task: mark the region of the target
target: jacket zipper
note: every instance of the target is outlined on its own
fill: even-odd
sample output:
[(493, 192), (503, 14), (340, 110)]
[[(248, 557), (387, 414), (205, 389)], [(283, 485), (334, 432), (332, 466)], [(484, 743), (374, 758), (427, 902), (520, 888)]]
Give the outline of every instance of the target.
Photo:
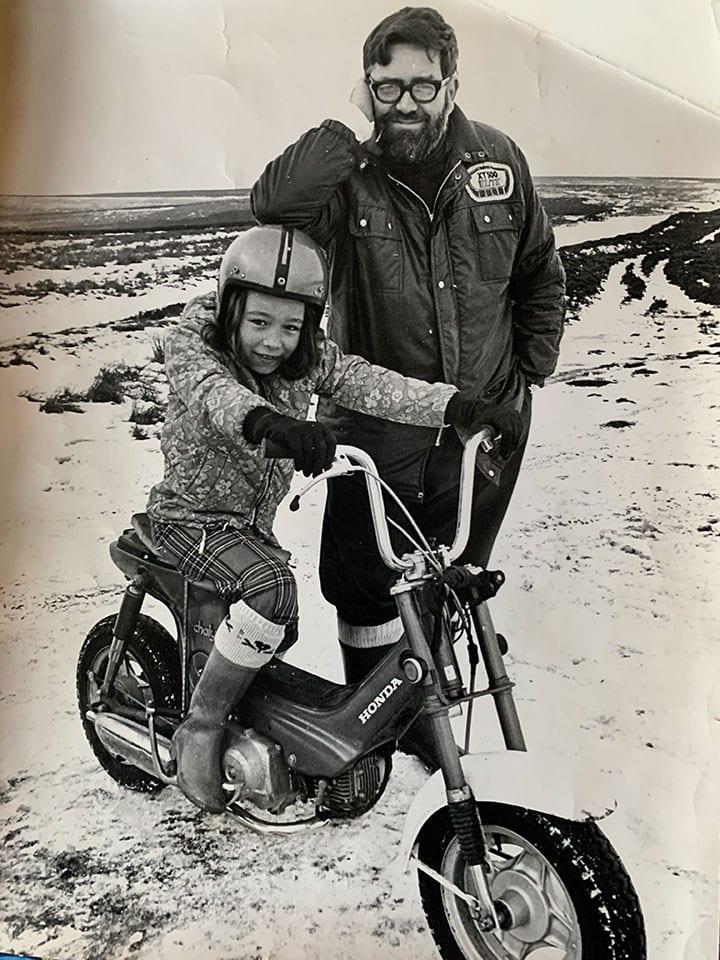
[[(407, 191), (419, 201), (427, 212), (431, 225), (434, 221), (434, 216), (438, 199), (445, 185), (455, 170), (461, 165), (461, 161), (457, 161), (455, 165), (449, 170), (442, 182), (438, 190), (431, 210), (420, 196), (406, 184), (394, 177), (390, 173), (386, 173), (389, 179)], [(445, 367), (445, 360), (443, 353), (442, 342), (438, 332), (438, 344), (440, 352), (440, 357), (443, 368)], [(435, 443), (436, 447), (440, 446), (443, 430), (442, 426), (439, 430)]]
[(269, 488), (275, 464), (271, 459), (266, 473), (259, 487), (252, 509), (250, 520), (251, 526), (255, 526), (260, 507), (265, 496)]
[(428, 214), (430, 221), (433, 222), (436, 209), (437, 201), (442, 190), (452, 174), (462, 162), (458, 162), (449, 170), (437, 191), (432, 210), (428, 206), (426, 202), (410, 187), (402, 181), (399, 180), (388, 173), (387, 175), (393, 182), (402, 187), (418, 199)]

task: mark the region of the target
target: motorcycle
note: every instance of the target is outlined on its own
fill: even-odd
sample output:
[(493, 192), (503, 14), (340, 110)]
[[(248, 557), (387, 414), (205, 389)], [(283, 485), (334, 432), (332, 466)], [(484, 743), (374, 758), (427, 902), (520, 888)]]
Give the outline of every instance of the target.
[[(532, 954), (569, 960), (645, 960), (646, 944), (641, 906), (627, 871), (587, 805), (580, 804), (559, 760), (528, 754), (503, 658), (508, 646), (494, 628), (487, 604), (503, 583), (503, 573), (456, 562), (467, 542), (477, 451), (492, 449), (492, 435), (485, 429), (467, 441), (462, 463), (456, 535), (452, 546), (431, 546), (405, 510), (413, 550), (399, 557), (394, 551), (382, 494), (394, 497), (365, 451), (340, 445), (333, 466), (305, 486), (291, 503), (291, 510), (316, 482), (357, 472), (364, 473), (379, 553), (398, 578), (391, 589), (404, 630), (401, 639), (361, 683), (342, 686), (274, 658), (259, 674), (227, 722), (222, 757), (227, 814), (249, 829), (266, 834), (291, 834), (366, 814), (379, 801), (387, 785), (398, 740), (421, 714), (441, 760), (409, 807), (398, 859), (405, 869), (416, 869), (421, 902), (432, 935), (444, 960), (521, 960)], [(147, 516), (140, 514), (110, 547), (111, 558), (129, 581), (117, 615), (98, 621), (84, 641), (77, 665), (78, 702), (84, 731), (98, 761), (116, 782), (136, 791), (153, 791), (176, 782), (170, 739), (183, 717), (227, 606), (209, 582), (191, 582), (156, 553)], [(473, 704), (480, 697), (492, 697), (507, 750), (483, 754), (467, 753)], [(166, 604), (175, 622), (177, 638), (140, 611), (146, 594)], [(466, 751), (457, 746), (451, 721), (467, 704)], [(462, 638), (468, 645), (469, 678), (462, 677), (455, 647)], [(476, 690), (477, 667), (482, 661), (488, 685)], [(606, 813), (606, 804), (596, 797), (596, 808)]]

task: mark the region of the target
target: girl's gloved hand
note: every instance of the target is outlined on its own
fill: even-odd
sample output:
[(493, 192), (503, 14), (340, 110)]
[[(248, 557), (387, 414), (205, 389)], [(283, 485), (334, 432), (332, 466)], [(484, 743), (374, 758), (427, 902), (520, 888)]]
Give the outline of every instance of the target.
[(260, 443), (263, 439), (272, 443), (277, 449), (277, 455), (293, 459), (295, 469), (307, 476), (316, 476), (332, 464), (336, 446), (336, 438), (322, 423), (297, 419), (279, 414), (267, 407), (257, 407), (250, 411), (245, 418), (242, 430), (244, 438), (251, 443)]
[(503, 459), (508, 459), (519, 443), (523, 432), (523, 422), (519, 413), (509, 405), (489, 403), (469, 394), (458, 392), (449, 399), (445, 413), (445, 423), (476, 433), (484, 426), (490, 426), (496, 433), (499, 453)]

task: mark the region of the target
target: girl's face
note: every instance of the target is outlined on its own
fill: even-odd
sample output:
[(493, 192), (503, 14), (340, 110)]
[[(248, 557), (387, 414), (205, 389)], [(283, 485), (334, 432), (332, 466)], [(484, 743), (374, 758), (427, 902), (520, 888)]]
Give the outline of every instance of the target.
[(302, 302), (278, 297), (258, 291), (248, 291), (243, 314), (232, 338), (233, 350), (243, 364), (259, 375), (267, 375), (276, 371), (291, 355), (298, 346), (304, 318), (304, 306)]

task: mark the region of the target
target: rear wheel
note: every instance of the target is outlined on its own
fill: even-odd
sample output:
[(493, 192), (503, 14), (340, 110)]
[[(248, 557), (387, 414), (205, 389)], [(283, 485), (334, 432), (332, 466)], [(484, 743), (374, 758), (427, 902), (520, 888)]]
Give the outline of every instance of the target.
[[(520, 807), (479, 803), (479, 809), (491, 863), (490, 886), (494, 900), (505, 905), (499, 912), (513, 918), (507, 930), (482, 931), (468, 904), (426, 874), (419, 872), (420, 895), (431, 931), (444, 960), (608, 960), (646, 960), (644, 924), (637, 895), (618, 855), (595, 823), (567, 821)], [(419, 837), (419, 859), (467, 892), (473, 888), (446, 808), (426, 823)]]
[[(128, 643), (118, 671), (113, 698), (118, 705), (143, 709), (151, 700), (159, 711), (177, 709), (180, 695), (180, 670), (177, 646), (168, 632), (157, 622), (146, 616), (140, 615), (133, 635)], [(98, 737), (93, 724), (86, 712), (97, 704), (100, 690), (107, 667), (116, 616), (109, 616), (96, 624), (85, 639), (79, 655), (76, 678), (78, 704), (85, 734), (99, 762), (116, 782), (131, 789), (142, 792), (153, 792), (162, 787), (162, 783), (150, 774), (109, 753)]]

